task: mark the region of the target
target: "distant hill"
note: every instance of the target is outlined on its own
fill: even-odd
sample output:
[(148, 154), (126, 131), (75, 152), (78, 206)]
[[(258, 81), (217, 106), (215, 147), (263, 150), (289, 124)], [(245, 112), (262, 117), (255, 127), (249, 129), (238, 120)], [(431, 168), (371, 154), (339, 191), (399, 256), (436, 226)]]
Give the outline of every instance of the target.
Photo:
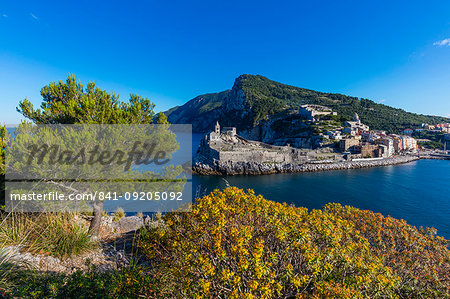
[(180, 106), (176, 106), (165, 112), (168, 118), (170, 123), (187, 124), (185, 123), (192, 124), (195, 132), (205, 132), (211, 129), (211, 123), (215, 124), (214, 120), (218, 119), (223, 103), (230, 90), (222, 92), (202, 95), (195, 98)]
[(353, 97), (340, 94), (326, 93), (316, 91), (283, 84), (259, 75), (244, 75), (237, 77), (231, 90), (198, 96), (181, 106), (174, 107), (166, 112), (170, 123), (192, 123), (194, 132), (209, 132), (217, 121), (226, 126), (236, 126), (244, 135), (258, 139), (262, 135), (259, 131), (272, 117), (290, 109), (297, 109), (300, 104), (317, 104), (330, 107), (345, 119), (350, 119), (356, 111), (359, 115), (361, 120), (373, 129), (385, 130), (391, 133), (398, 133), (404, 128), (427, 123), (450, 122), (449, 118), (411, 113), (400, 109), (377, 103), (368, 99)]

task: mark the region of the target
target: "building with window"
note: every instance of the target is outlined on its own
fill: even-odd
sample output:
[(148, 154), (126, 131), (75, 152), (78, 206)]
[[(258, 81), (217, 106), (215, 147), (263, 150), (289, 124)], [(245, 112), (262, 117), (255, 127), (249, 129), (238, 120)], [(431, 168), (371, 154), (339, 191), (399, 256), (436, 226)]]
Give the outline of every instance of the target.
[(355, 113), (353, 117), (352, 121), (346, 121), (345, 124), (350, 129), (344, 129), (343, 133), (347, 133), (348, 131), (352, 132), (353, 131), (357, 133), (358, 134), (365, 131), (369, 131), (369, 126), (366, 125), (362, 123), (357, 113)]

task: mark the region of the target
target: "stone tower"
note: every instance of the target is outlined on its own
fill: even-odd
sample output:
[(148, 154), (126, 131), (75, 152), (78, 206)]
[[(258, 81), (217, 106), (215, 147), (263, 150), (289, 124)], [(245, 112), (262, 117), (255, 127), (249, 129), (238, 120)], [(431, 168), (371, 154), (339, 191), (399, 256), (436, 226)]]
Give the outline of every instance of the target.
[(220, 134), (220, 126), (218, 121), (217, 120), (215, 127), (215, 133)]

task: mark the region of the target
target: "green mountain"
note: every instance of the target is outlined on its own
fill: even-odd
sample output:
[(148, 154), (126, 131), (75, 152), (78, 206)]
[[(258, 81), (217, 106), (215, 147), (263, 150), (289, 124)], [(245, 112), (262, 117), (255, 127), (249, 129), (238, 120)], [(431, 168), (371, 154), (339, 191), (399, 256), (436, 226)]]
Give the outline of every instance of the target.
[(230, 91), (228, 90), (223, 92), (201, 95), (189, 101), (183, 105), (174, 107), (167, 111), (165, 113), (171, 123), (186, 124), (192, 124), (194, 132), (208, 132), (211, 128), (211, 123), (215, 124), (214, 120), (218, 119), (223, 103)]
[(330, 107), (340, 115), (342, 120), (351, 118), (355, 112), (359, 114), (361, 120), (375, 130), (385, 130), (391, 133), (397, 133), (406, 127), (415, 126), (426, 123), (450, 122), (449, 118), (411, 113), (366, 99), (337, 94), (320, 92), (283, 84), (259, 75), (241, 75), (236, 80), (231, 90), (199, 96), (189, 101), (184, 105), (172, 108), (166, 112), (170, 123), (192, 123), (194, 132), (209, 132), (217, 121), (226, 126), (236, 126), (243, 135), (257, 139), (263, 139), (261, 131), (274, 117), (278, 120), (289, 111), (303, 104), (316, 104)]

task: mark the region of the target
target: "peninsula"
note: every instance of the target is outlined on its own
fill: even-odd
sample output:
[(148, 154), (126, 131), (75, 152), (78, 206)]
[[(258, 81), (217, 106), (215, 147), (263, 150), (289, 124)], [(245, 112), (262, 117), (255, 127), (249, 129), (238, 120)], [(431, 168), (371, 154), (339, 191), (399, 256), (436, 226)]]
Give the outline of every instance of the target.
[[(363, 142), (360, 135), (340, 140), (339, 144), (341, 151), (327, 146), (316, 149), (309, 149), (295, 148), (290, 145), (282, 146), (276, 146), (257, 141), (248, 140), (238, 135), (235, 127), (226, 127), (221, 130), (218, 121), (213, 131), (203, 137), (193, 162), (193, 173), (203, 175), (232, 175), (245, 174), (249, 175), (294, 172), (307, 172), (346, 169), (392, 165), (410, 162), (419, 159), (417, 152), (417, 144), (414, 139), (408, 136), (380, 136), (371, 143), (367, 141)], [(365, 126), (358, 121), (354, 121), (353, 125)], [(374, 137), (367, 131), (366, 136)], [(399, 152), (403, 155), (392, 155)], [(367, 158), (362, 158), (363, 154)]]
[[(217, 93), (201, 95), (181, 106), (175, 107), (165, 112), (170, 123), (192, 123), (194, 132), (206, 134), (202, 140), (193, 162), (193, 172), (202, 175), (213, 174), (267, 174), (272, 173), (314, 171), (368, 167), (404, 163), (424, 157), (436, 158), (436, 155), (423, 155), (418, 151), (423, 148), (444, 149), (450, 138), (450, 119), (444, 117), (423, 115), (408, 112), (366, 99), (337, 94), (320, 92), (283, 84), (258, 75), (240, 75), (235, 81), (232, 89)], [(446, 157), (446, 152), (440, 153), (440, 157)]]

